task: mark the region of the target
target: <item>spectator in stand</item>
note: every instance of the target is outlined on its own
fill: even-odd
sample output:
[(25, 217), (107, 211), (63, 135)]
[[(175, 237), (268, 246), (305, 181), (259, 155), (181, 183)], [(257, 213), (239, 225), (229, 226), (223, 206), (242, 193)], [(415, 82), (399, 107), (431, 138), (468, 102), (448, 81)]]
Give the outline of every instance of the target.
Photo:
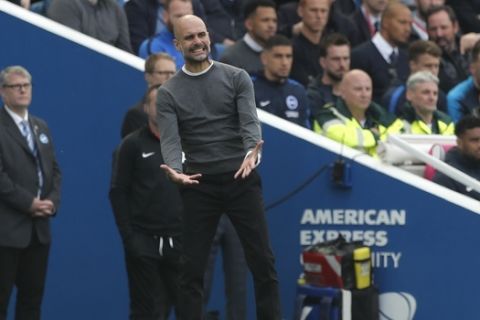
[(376, 155), (376, 147), (379, 140), (385, 139), (388, 133), (396, 133), (400, 132), (403, 126), (403, 122), (387, 112), (383, 108), (372, 101), (372, 82), (368, 74), (361, 70), (350, 70), (343, 78), (340, 88), (341, 97), (335, 104), (331, 103), (326, 105), (318, 116), (318, 121), (314, 125), (314, 130), (338, 142), (357, 149), (364, 151), (372, 156)]
[(319, 62), (323, 70), (323, 72), (310, 82), (307, 89), (307, 93), (311, 114), (311, 120), (316, 119), (319, 113), (327, 103), (331, 103), (335, 104), (340, 94), (340, 84), (344, 76), (350, 69), (350, 57), (351, 49), (349, 41), (343, 34), (333, 33), (324, 38), (320, 44), (320, 57)]
[(245, 21), (245, 25), (247, 32), (244, 37), (231, 46), (225, 49), (220, 58), (220, 61), (243, 69), (250, 74), (254, 74), (260, 72), (263, 68), (260, 57), (262, 51), (265, 44), (269, 38), (276, 34), (277, 28), (277, 23), (276, 6), (274, 2), (270, 0), (254, 0), (247, 3), (244, 11)]
[(416, 0), (416, 8), (412, 12), (412, 16), (413, 20), (412, 25), (412, 33), (422, 40), (428, 40), (428, 36), (426, 24), (426, 17), (428, 12), (432, 7), (436, 6), (440, 6), (445, 4), (445, 0)]
[(129, 52), (132, 52), (130, 42), (127, 20), (122, 7), (114, 0), (53, 0), (50, 5), (47, 13), (48, 17), (71, 28), (102, 41)]
[(300, 29), (298, 34), (293, 37), (294, 60), (292, 68), (291, 77), (307, 87), (309, 81), (321, 72), (321, 68), (318, 62), (320, 55), (319, 44), (325, 28), (327, 24), (331, 4), (330, 0), (300, 0), (297, 11), (301, 19)]
[[(442, 51), (434, 42), (426, 40), (418, 40), (411, 43), (408, 50), (410, 73), (411, 75), (419, 71), (428, 71), (438, 78), (440, 62)], [(406, 99), (406, 86), (404, 82), (387, 90), (382, 99), (382, 106), (386, 107), (388, 111), (397, 115), (402, 114)], [(438, 95), (438, 109), (443, 112), (447, 112), (447, 107), (446, 94), (439, 88)]]
[(288, 78), (291, 69), (293, 57), (293, 51), (291, 41), (283, 35), (275, 35), (268, 40), (262, 53), (261, 58), (264, 68), (263, 72), (252, 77), (254, 86), (256, 106), (275, 115), (310, 129), (309, 118), (309, 112), (308, 101), (305, 89), (302, 85), (295, 81)]
[(178, 51), (173, 42), (174, 38), (173, 30), (175, 22), (184, 15), (193, 14), (192, 0), (167, 0), (165, 5), (164, 20), (167, 26), (154, 36), (143, 41), (139, 49), (139, 56), (145, 59), (152, 53), (156, 53), (163, 52), (168, 54), (174, 58), (176, 64), (176, 68), (179, 69), (183, 66), (184, 62), (182, 54)]
[(382, 15), (381, 28), (370, 41), (364, 43), (352, 50), (352, 56), (351, 67), (357, 69), (363, 70), (369, 74), (373, 82), (373, 101), (380, 103), (383, 96), (388, 89), (390, 87), (406, 81), (409, 73), (408, 59), (406, 51), (401, 47), (407, 44), (411, 33), (411, 12), (408, 7), (398, 2), (392, 2), (387, 8)]
[(245, 34), (244, 20), (243, 15), (243, 7), (246, 0), (200, 0), (205, 10), (206, 18), (208, 22), (208, 26), (214, 37), (214, 43), (223, 45), (225, 48), (233, 44)]
[[(352, 43), (357, 43), (358, 35), (354, 25), (346, 15), (342, 11), (342, 3), (348, 3), (348, 1), (335, 1), (330, 0), (331, 5), (330, 7), (328, 21), (325, 30), (325, 34), (334, 32), (341, 33), (347, 36)], [(288, 2), (279, 6), (277, 12), (279, 20), (279, 32), (290, 38), (299, 34), (303, 23), (301, 18), (298, 13), (299, 4), (297, 0), (292, 2)]]
[(401, 117), (404, 121), (403, 133), (416, 134), (429, 134), (454, 135), (454, 123), (448, 115), (442, 112), (437, 110), (438, 90), (438, 85), (439, 81), (437, 77), (428, 71), (420, 71), (411, 75), (407, 81), (407, 87), (406, 96), (408, 101), (403, 109), (403, 113)]
[(473, 48), (472, 53), (471, 51), (470, 77), (453, 88), (447, 95), (448, 112), (455, 122), (459, 121), (463, 117), (472, 113), (480, 104), (480, 41), (478, 41)]
[[(144, 77), (148, 88), (154, 86), (161, 85), (164, 83), (175, 74), (176, 70), (175, 62), (171, 56), (165, 53), (157, 53), (151, 55), (145, 60)], [(144, 110), (145, 102), (145, 96), (140, 101), (127, 112), (122, 123), (121, 134), (122, 139), (132, 132), (142, 127), (148, 123), (148, 117)]]
[(319, 43), (323, 37), (331, 33), (336, 32), (344, 34), (348, 37), (351, 43), (357, 43), (357, 34), (352, 22), (346, 17), (331, 12), (332, 4), (331, 0), (300, 0), (297, 11), (302, 21), (298, 25), (298, 32), (294, 31), (293, 42), (294, 54), (294, 58), (291, 77), (307, 87), (310, 80), (314, 78), (322, 72), (321, 67), (318, 62), (320, 57)]
[(351, 18), (357, 29), (359, 38), (359, 44), (370, 40), (380, 29), (381, 21), (381, 17), (387, 6), (389, 2), (388, 0), (364, 0), (361, 5), (355, 11), (352, 15)]
[(442, 55), (439, 74), (440, 83), (440, 87), (444, 92), (448, 92), (456, 85), (467, 78), (468, 74), (468, 62), (466, 57), (461, 53), (460, 48), (459, 26), (457, 18), (453, 10), (448, 6), (437, 6), (430, 9), (427, 14), (427, 30), (430, 40), (434, 41), (442, 50)]
[(351, 15), (358, 7), (361, 1), (357, 0), (341, 0), (335, 1), (337, 0), (331, 0), (333, 1), (333, 5), (332, 9), (341, 14), (347, 16)]
[[(446, 163), (463, 172), (473, 178), (480, 180), (480, 118), (470, 115), (463, 118), (456, 124), (455, 133), (457, 137), (457, 146), (450, 149), (447, 153), (445, 159)], [(453, 190), (478, 200), (480, 200), (480, 193), (474, 191), (470, 188), (438, 171), (437, 172), (433, 179), (434, 182)]]
[(447, 0), (446, 4), (452, 7), (456, 14), (457, 15), (460, 26), (463, 33), (469, 33), (471, 32), (480, 33), (480, 0)]
[[(139, 47), (144, 40), (160, 32), (166, 27), (166, 23), (164, 20), (164, 8), (167, 0), (130, 0), (125, 3), (124, 8), (127, 17), (131, 43), (132, 49), (135, 54), (138, 54)], [(193, 11), (195, 15), (202, 17), (206, 16), (203, 7), (199, 0), (192, 0)]]

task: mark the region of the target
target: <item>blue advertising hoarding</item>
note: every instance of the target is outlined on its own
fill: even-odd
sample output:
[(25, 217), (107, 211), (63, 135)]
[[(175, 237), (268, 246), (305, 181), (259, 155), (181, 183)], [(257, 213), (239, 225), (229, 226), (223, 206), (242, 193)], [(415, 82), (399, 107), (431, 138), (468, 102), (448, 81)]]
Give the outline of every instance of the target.
[[(284, 319), (292, 319), (296, 281), (301, 272), (300, 254), (304, 246), (333, 238), (341, 234), (348, 239), (361, 240), (372, 246), (375, 281), (381, 292), (382, 319), (476, 319), (476, 288), (480, 259), (474, 252), (479, 242), (480, 219), (478, 202), (456, 194), (410, 174), (386, 165), (270, 115), (260, 112), (265, 143), (262, 163), (259, 169), (263, 179), (265, 204), (270, 206), (312, 177), (316, 172), (322, 172), (299, 192), (266, 212), (278, 270)], [(75, 34), (69, 40), (58, 34), (68, 34), (59, 26), (46, 22), (32, 14), (17, 10), (0, 0), (0, 68), (18, 63), (30, 70), (33, 76), (34, 88), (31, 112), (45, 119), (51, 128), (64, 179), (61, 209), (53, 224), (54, 234), (43, 314), (44, 319), (128, 319), (128, 302), (126, 278), (122, 250), (107, 197), (108, 193), (112, 152), (120, 140), (120, 123), (127, 109), (141, 97), (145, 88), (140, 60), (94, 41), (92, 46), (84, 46), (82, 37)], [(330, 167), (341, 156), (351, 169), (351, 188), (340, 188), (332, 184)], [(209, 308), (224, 311), (220, 268), (217, 267), (215, 288)], [(254, 319), (253, 297), (250, 291), (249, 319)]]

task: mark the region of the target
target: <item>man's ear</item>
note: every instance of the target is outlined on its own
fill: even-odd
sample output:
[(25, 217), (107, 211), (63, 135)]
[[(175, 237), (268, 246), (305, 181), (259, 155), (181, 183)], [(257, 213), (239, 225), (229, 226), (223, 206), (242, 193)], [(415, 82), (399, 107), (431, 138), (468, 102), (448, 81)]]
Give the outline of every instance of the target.
[[(410, 61), (409, 62), (409, 66), (410, 70), (416, 70), (416, 61), (412, 60)], [(413, 74), (412, 72), (411, 74)]]
[(462, 139), (461, 139), (457, 137), (457, 138), (456, 140), (458, 149), (461, 150), (463, 149), (463, 146)]
[(406, 100), (410, 102), (411, 102), (411, 100), (412, 94), (411, 89), (407, 89), (406, 92)]
[(162, 13), (162, 17), (165, 24), (166, 25), (168, 24), (169, 16), (168, 12), (166, 11), (168, 10), (164, 10)]
[(144, 74), (144, 78), (147, 83), (149, 83), (150, 77), (151, 77), (149, 73), (145, 72)]
[(302, 8), (299, 4), (297, 7), (297, 15), (301, 18), (303, 18), (303, 6)]
[(244, 24), (247, 31), (251, 31), (253, 28), (252, 24), (252, 20), (251, 17), (246, 19), (245, 18)]
[(324, 57), (320, 57), (319, 59), (319, 63), (323, 70), (325, 70), (325, 59)]
[(460, 30), (458, 21), (454, 22), (453, 25), (455, 34), (457, 34), (459, 31)]
[(263, 50), (260, 55), (260, 58), (263, 66), (265, 66), (267, 61), (267, 56), (268, 52), (267, 52), (264, 50)]
[(174, 47), (175, 45), (176, 50), (181, 52), (181, 47), (179, 41), (177, 39), (173, 39)]

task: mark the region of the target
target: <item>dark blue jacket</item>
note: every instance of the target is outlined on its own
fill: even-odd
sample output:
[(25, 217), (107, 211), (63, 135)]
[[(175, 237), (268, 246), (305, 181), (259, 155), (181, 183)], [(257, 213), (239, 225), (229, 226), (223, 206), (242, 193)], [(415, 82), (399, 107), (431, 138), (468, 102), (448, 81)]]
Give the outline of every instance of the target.
[[(480, 162), (477, 160), (469, 158), (462, 154), (458, 147), (454, 147), (449, 150), (446, 155), (445, 162), (450, 165), (466, 174), (475, 179), (480, 180)], [(433, 181), (439, 184), (455, 191), (463, 194), (478, 200), (480, 200), (480, 193), (469, 189), (464, 185), (438, 171), (437, 171), (435, 177), (434, 175)]]
[(257, 108), (262, 109), (275, 115), (310, 129), (309, 118), (309, 113), (308, 101), (306, 91), (302, 85), (294, 80), (288, 79), (284, 83), (273, 82), (268, 80), (261, 74), (252, 76), (255, 93), (255, 99)]
[(460, 83), (456, 86), (448, 93), (447, 98), (448, 113), (454, 122), (458, 122), (463, 116), (471, 114), (474, 109), (479, 107), (479, 91), (475, 85), (472, 77), (469, 77), (468, 79)]

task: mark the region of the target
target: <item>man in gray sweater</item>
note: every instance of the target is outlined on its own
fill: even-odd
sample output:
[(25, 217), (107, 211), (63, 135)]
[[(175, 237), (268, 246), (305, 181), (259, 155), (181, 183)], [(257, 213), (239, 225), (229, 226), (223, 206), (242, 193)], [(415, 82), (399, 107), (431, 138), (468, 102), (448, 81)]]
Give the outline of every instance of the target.
[[(162, 167), (173, 181), (181, 185), (181, 194), (184, 207), (183, 220), (184, 264), (182, 268), (180, 305), (183, 306), (181, 320), (201, 319), (203, 312), (202, 298), (203, 292), (203, 278), (211, 244), (221, 214), (226, 213), (235, 227), (243, 245), (247, 262), (254, 278), (257, 319), (268, 320), (277, 320), (281, 318), (277, 276), (264, 213), (260, 177), (255, 169), (259, 162), (262, 143), (260, 126), (255, 107), (253, 85), (247, 73), (243, 70), (214, 61), (209, 60), (210, 40), (204, 22), (196, 16), (188, 15), (179, 19), (175, 25), (175, 46), (184, 55), (185, 63), (182, 69), (159, 89), (157, 104), (162, 153), (165, 163)], [(187, 159), (182, 167), (182, 149)]]

